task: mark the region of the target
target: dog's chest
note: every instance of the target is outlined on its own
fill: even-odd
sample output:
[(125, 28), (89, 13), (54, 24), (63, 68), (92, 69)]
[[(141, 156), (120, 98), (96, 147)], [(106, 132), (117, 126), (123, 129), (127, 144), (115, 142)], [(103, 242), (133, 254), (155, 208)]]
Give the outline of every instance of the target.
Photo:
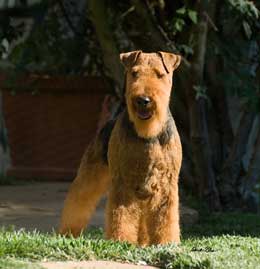
[(167, 178), (170, 178), (173, 171), (175, 163), (174, 161), (175, 157), (174, 146), (170, 141), (165, 145), (161, 145), (159, 140), (144, 140), (132, 136), (124, 129), (120, 128), (120, 126), (116, 126), (114, 131), (111, 137), (109, 153), (109, 164), (113, 177), (118, 177), (122, 180), (126, 179), (131, 184), (134, 182), (144, 183), (156, 179), (156, 181)]
[(141, 145), (137, 145), (129, 144), (129, 148), (125, 151), (121, 151), (121, 156), (122, 162), (120, 166), (120, 173), (123, 178), (126, 178), (132, 182), (140, 183), (143, 184), (147, 184), (152, 181), (158, 182), (164, 180), (167, 175), (170, 176), (170, 174), (173, 169), (174, 163), (173, 156), (172, 152), (166, 150), (161, 147), (158, 142), (148, 146)]

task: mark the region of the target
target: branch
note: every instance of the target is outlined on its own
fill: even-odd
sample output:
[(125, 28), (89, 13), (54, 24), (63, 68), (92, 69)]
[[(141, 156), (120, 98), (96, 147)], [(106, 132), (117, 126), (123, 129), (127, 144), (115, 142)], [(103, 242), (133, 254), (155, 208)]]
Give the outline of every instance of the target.
[(124, 84), (124, 73), (122, 64), (120, 62), (119, 56), (119, 52), (117, 48), (112, 29), (110, 29), (109, 25), (108, 16), (106, 12), (107, 8), (104, 1), (100, 0), (89, 0), (87, 2), (90, 13), (90, 18), (95, 28), (98, 39), (102, 50), (104, 63), (104, 70), (106, 75), (113, 83), (115, 87), (115, 92), (120, 96), (122, 95)]

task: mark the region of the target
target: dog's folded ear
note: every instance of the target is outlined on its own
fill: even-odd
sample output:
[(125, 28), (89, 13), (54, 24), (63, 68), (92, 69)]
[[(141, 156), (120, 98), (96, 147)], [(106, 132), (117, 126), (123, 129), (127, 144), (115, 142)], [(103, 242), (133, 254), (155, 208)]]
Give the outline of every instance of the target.
[(136, 62), (139, 56), (142, 52), (141, 50), (136, 50), (138, 51), (135, 51), (123, 53), (120, 54), (120, 59), (123, 64), (127, 70), (128, 69), (131, 68)]
[(174, 71), (176, 69), (177, 69), (181, 62), (181, 56), (176, 54), (165, 52), (163, 52), (159, 51), (158, 53), (161, 58), (165, 69), (166, 69), (167, 73)]

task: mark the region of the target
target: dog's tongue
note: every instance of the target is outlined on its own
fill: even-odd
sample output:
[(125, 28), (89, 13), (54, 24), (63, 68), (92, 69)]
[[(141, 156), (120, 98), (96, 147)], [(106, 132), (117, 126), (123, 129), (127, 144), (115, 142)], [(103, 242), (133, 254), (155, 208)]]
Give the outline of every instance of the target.
[(146, 120), (150, 118), (151, 117), (151, 113), (148, 111), (138, 111), (137, 113), (139, 118), (143, 120)]

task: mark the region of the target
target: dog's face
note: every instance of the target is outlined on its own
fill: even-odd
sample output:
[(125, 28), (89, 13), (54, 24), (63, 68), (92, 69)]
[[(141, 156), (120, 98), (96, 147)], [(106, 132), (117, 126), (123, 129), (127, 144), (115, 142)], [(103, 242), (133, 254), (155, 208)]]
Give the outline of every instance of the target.
[(126, 91), (125, 95), (129, 118), (134, 124), (137, 133), (140, 137), (147, 138), (156, 137), (162, 130), (167, 120), (167, 113), (172, 85), (172, 75), (174, 70), (180, 65), (181, 57), (178, 55), (163, 52), (153, 53), (144, 53), (140, 51), (135, 51), (131, 52), (120, 54), (120, 58), (126, 69), (127, 74), (126, 83)]

